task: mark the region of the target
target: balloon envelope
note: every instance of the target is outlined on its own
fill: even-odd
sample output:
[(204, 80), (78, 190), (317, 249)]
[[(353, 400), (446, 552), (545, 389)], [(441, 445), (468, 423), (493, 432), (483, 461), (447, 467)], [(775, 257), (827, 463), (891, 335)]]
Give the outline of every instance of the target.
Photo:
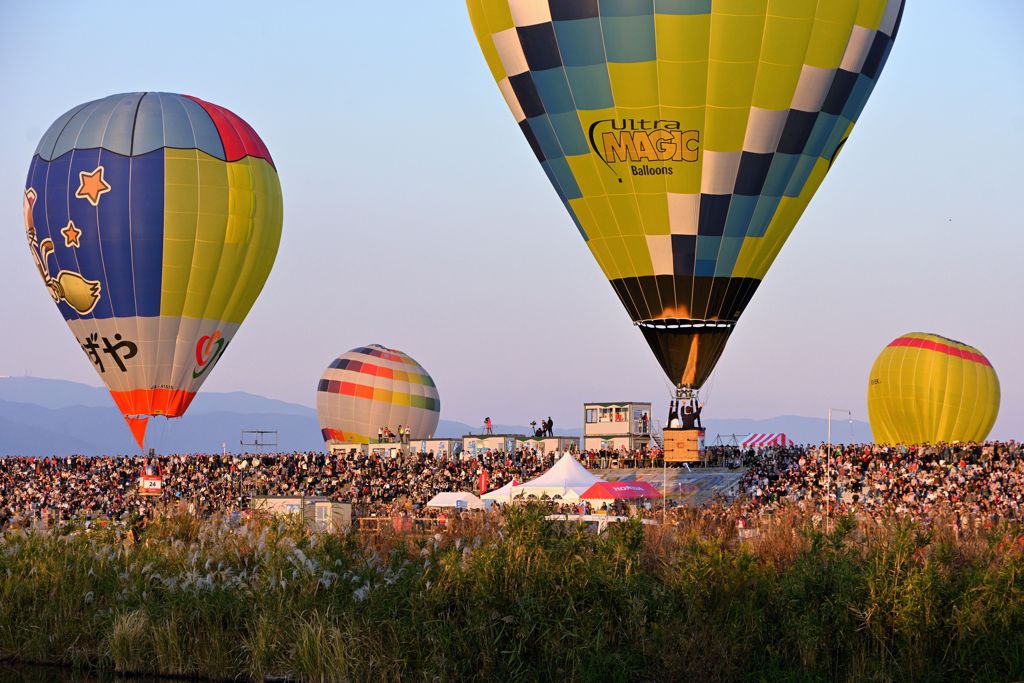
[(608, 280), (672, 381), (692, 388), (702, 385), (713, 369), (734, 326), (852, 130), (887, 60), (902, 17), (903, 0), (467, 0), (470, 18), (490, 70), (530, 146)]
[(332, 362), (320, 379), (317, 392), (317, 410), (323, 437), (328, 445), (338, 443), (365, 443), (376, 440), (379, 428), (387, 427), (397, 435), (399, 426), (410, 429), (411, 439), (431, 438), (438, 426), (440, 406), (439, 395), (434, 381), (422, 366), (403, 352), (373, 344), (348, 351)]
[(935, 334), (911, 333), (892, 341), (879, 355), (871, 370), (868, 389), (869, 419), (875, 441), (881, 444), (905, 444), (984, 441), (991, 430), (998, 414), (1000, 399), (999, 380), (990, 362), (977, 348)]
[(229, 110), (190, 96), (151, 92), (119, 94), (77, 106), (56, 120), (40, 141), (30, 166), (24, 197), (26, 232), (33, 258), (55, 304), (126, 418), (141, 448), (146, 416), (181, 416), (233, 337), (260, 292), (274, 262), (281, 234), (282, 202), (278, 176), (268, 150), (252, 128)]

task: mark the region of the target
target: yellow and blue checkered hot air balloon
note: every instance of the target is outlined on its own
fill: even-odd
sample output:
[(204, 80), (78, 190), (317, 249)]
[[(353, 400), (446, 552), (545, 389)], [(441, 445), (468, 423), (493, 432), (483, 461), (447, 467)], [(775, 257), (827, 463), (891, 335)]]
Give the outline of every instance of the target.
[(281, 237), (282, 203), (278, 174), (266, 146), (247, 122), (223, 107), (187, 95), (148, 92), (115, 95), (77, 106), (56, 120), (40, 141), (30, 167), (24, 197), (24, 215), (29, 246), (49, 293), (142, 446), (148, 416), (181, 417), (231, 340), (259, 294), (272, 267)]
[(734, 326), (850, 134), (889, 56), (902, 16), (904, 0), (467, 0), (470, 19), (490, 70), (527, 141), (618, 296), (673, 383), (698, 389), (710, 375)]

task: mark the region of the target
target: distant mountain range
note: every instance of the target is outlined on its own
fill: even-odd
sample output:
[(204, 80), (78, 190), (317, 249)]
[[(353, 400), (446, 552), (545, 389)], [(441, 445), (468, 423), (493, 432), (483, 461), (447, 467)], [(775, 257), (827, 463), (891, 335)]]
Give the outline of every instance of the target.
[[(28, 377), (0, 377), (0, 455), (35, 455), (137, 453), (138, 449), (106, 389), (68, 381)], [(185, 417), (179, 420), (158, 420), (151, 423), (146, 444), (162, 453), (210, 452), (252, 450), (240, 446), (243, 430), (277, 430), (278, 449), (284, 451), (324, 449), (314, 408), (241, 392), (203, 392), (196, 397)], [(717, 434), (726, 442), (757, 432), (783, 432), (796, 441), (816, 443), (826, 439), (826, 421), (818, 418), (786, 416), (763, 420), (727, 419), (707, 420), (708, 442), (714, 442)], [(832, 422), (834, 441), (870, 441), (870, 431), (866, 423), (837, 420)], [(456, 438), (471, 433), (479, 433), (483, 428), (456, 421), (440, 420), (437, 438)], [(494, 433), (521, 434), (529, 431), (528, 426), (495, 424)], [(556, 434), (579, 437), (582, 429), (559, 429), (556, 425)]]
[[(722, 443), (731, 444), (735, 438), (740, 444), (747, 435), (758, 433), (785, 433), (789, 439), (801, 444), (815, 444), (827, 442), (828, 434), (828, 423), (827, 419), (798, 416), (781, 416), (762, 420), (744, 419), (710, 419), (705, 421), (707, 443), (712, 444), (719, 438)], [(831, 436), (834, 443), (868, 443), (873, 442), (869, 423), (862, 421), (834, 418), (832, 422)]]

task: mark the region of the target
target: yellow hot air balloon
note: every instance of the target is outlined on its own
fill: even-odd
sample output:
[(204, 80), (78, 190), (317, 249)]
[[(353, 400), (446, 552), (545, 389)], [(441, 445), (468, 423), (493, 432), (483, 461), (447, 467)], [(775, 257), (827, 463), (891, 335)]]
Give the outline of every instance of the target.
[(868, 407), (870, 423), (875, 441), (881, 444), (906, 444), (952, 442), (981, 442), (987, 437), (998, 415), (1000, 396), (999, 380), (989, 360), (974, 347), (938, 335), (925, 333), (910, 333), (897, 338), (883, 350), (872, 367), (868, 389)]
[(682, 387), (698, 389), (710, 375), (734, 326), (851, 132), (889, 56), (902, 16), (904, 0), (467, 0), (471, 22), (492, 75), (529, 144), (605, 274), (671, 380)]

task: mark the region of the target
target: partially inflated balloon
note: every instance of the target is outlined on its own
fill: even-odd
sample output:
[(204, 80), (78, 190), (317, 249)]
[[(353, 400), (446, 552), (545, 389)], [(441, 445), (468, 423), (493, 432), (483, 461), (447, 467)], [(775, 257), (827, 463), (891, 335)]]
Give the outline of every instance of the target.
[(34, 260), (52, 298), (142, 445), (147, 416), (180, 417), (227, 347), (263, 287), (276, 255), (282, 228), (281, 187), (269, 151), (252, 128), (229, 110), (190, 96), (162, 93), (117, 94), (75, 107), (55, 121), (39, 143), (29, 171), (24, 200), (25, 229)]
[(911, 333), (892, 341), (882, 352), (873, 365), (869, 379), (868, 398), (869, 419), (875, 441), (882, 444), (907, 444), (953, 442), (979, 442), (985, 440), (993, 426), (999, 411), (1000, 391), (998, 378), (990, 362), (980, 351), (966, 344), (933, 334)]
[(434, 381), (422, 366), (403, 352), (374, 344), (347, 352), (332, 362), (319, 381), (317, 395), (317, 410), (325, 443), (365, 443), (377, 438), (379, 428), (387, 427), (396, 435), (399, 426), (409, 429), (412, 438), (431, 438), (439, 422), (440, 400)]
[(672, 381), (699, 388), (711, 373), (733, 328), (851, 132), (886, 62), (902, 16), (903, 0), (468, 0), (469, 15), (487, 63), (522, 131), (599, 264)]

